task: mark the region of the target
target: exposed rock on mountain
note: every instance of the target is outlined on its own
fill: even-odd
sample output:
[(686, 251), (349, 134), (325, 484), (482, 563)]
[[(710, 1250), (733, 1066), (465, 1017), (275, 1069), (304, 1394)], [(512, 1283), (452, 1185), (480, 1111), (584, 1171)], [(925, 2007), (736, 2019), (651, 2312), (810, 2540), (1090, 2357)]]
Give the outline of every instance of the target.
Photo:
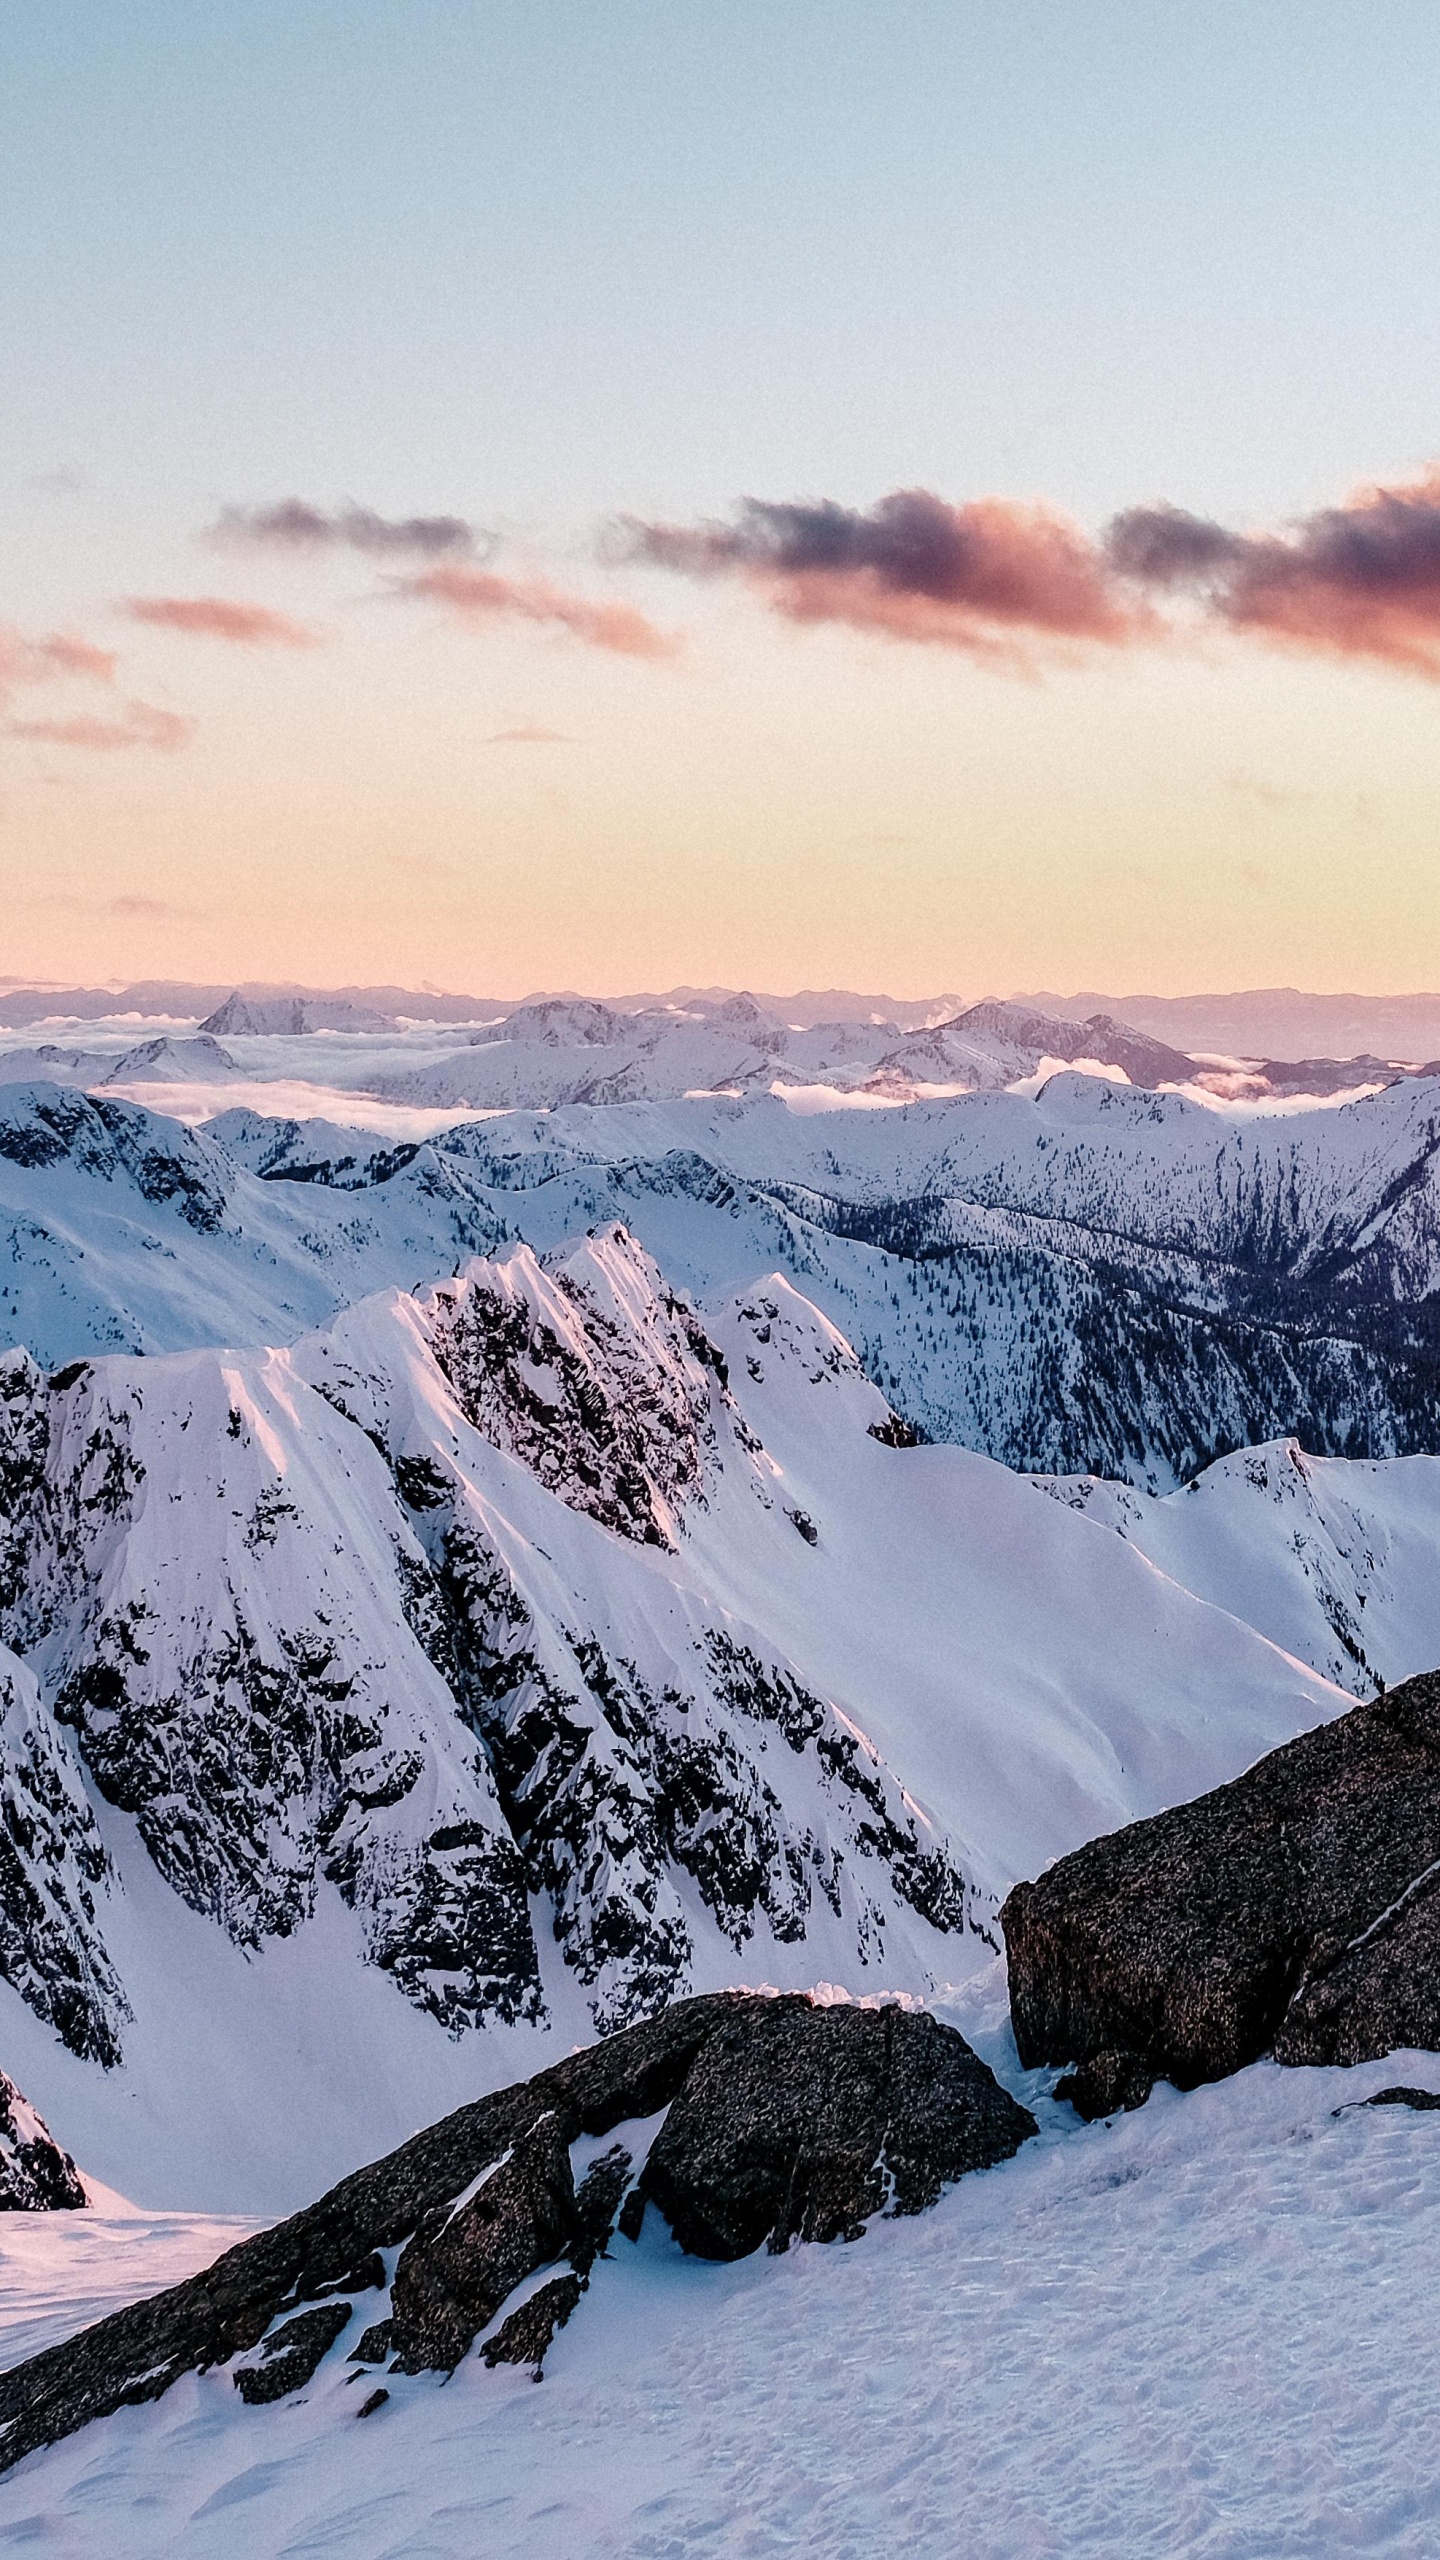
[(1017, 2047), (1025, 2064), (1078, 2063), (1067, 2092), (1086, 2115), (1140, 2103), (1157, 2077), (1184, 2087), (1226, 2075), (1271, 2049), (1283, 2063), (1355, 2063), (1405, 2046), (1440, 2047), (1440, 1674), (1427, 1674), (1274, 1751), (1242, 1777), (1202, 1798), (1092, 1842), (1011, 1893), (1002, 1910)]
[(44, 2122), (6, 2074), (0, 2071), (0, 2212), (82, 2209), (88, 2204), (85, 2188), (73, 2161), (60, 2147)]
[(964, 1927), (965, 1889), (948, 1851), (859, 1734), (755, 1631), (641, 1560), (677, 1551), (685, 1520), (729, 1467), (730, 1498), (772, 1508), (773, 1467), (727, 1391), (724, 1359), (626, 1233), (613, 1230), (546, 1272), (525, 1247), (420, 1295), (367, 1301), (289, 1352), (78, 1363), (48, 1379), (21, 1353), (0, 1370), (0, 1463), (6, 1543), (0, 1633), (25, 1659), (23, 1731), (8, 1781), (38, 1800), (0, 1915), (0, 1969), (76, 2051), (114, 2061), (125, 2014), (95, 1897), (106, 1876), (80, 1774), (126, 1814), (166, 1883), (245, 1948), (294, 1934), (329, 1888), (359, 1917), (368, 1958), (449, 2030), (546, 2015), (538, 1920), (605, 2029), (647, 2013), (690, 1985), (698, 1946), (799, 1945), (817, 1929), (854, 1966), (878, 1962), (898, 1919), (946, 1934)]
[[(647, 2198), (666, 2214), (683, 2248), (722, 2259), (803, 2239), (856, 2238), (876, 2213), (918, 2213), (959, 2175), (1009, 2159), (1036, 2128), (956, 2032), (901, 2008), (812, 2007), (808, 1999), (727, 1993), (692, 2000), (456, 2113), (344, 2182), (313, 2207), (230, 2251), (208, 2270), (0, 2376), (0, 2468), (130, 2402), (158, 2397), (186, 2371), (229, 2364), (243, 2399), (263, 2403), (304, 2387), (339, 2340), (352, 2336), (357, 2383), (388, 2361), (400, 2372), (451, 2371), (480, 2339), (487, 2360), (540, 2364), (556, 2328), (573, 2312), (618, 2222), (633, 2237)], [(518, 2288), (549, 2268), (555, 2273), (502, 2319)]]

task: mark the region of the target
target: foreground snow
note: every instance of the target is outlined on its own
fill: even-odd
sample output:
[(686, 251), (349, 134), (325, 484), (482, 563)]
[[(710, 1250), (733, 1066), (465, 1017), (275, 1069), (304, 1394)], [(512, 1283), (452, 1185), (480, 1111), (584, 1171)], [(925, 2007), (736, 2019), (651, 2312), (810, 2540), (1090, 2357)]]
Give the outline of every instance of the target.
[[(543, 2386), (469, 2362), (449, 2382), (392, 2379), (390, 2403), (357, 2428), (353, 2412), (375, 2379), (348, 2380), (341, 2342), (305, 2400), (247, 2411), (224, 2373), (198, 2378), (27, 2463), (0, 2485), (0, 2542), (70, 2560), (231, 2560), (346, 2554), (346, 2560), (584, 2560), (584, 2555), (920, 2554), (981, 2560), (1124, 2553), (1127, 2560), (1269, 2560), (1269, 2554), (1431, 2553), (1440, 2532), (1440, 2487), (1431, 2450), (1433, 2305), (1440, 2266), (1440, 2119), (1402, 2109), (1331, 2111), (1396, 2079), (1437, 2086), (1440, 2060), (1412, 2055), (1352, 2072), (1284, 2072), (1269, 2064), (1184, 2098), (1163, 2088), (1139, 2115), (1086, 2129), (1048, 2106), (1041, 2138), (1006, 2167), (963, 2183), (929, 2216), (872, 2227), (862, 2243), (716, 2267), (681, 2259), (657, 2223), (598, 2270), (587, 2315), (555, 2342)], [(51, 2217), (55, 2251), (84, 2246), (80, 2218)], [(12, 2263), (0, 2318), (29, 2319)], [(157, 2226), (156, 2247), (176, 2251), (175, 2223)]]
[(193, 2213), (144, 2213), (110, 2190), (86, 2180), (92, 2203), (84, 2212), (39, 2211), (8, 2214), (0, 2227), (0, 2366), (9, 2367), (39, 2353), (117, 2309), (187, 2278), (255, 2230), (254, 2219)]

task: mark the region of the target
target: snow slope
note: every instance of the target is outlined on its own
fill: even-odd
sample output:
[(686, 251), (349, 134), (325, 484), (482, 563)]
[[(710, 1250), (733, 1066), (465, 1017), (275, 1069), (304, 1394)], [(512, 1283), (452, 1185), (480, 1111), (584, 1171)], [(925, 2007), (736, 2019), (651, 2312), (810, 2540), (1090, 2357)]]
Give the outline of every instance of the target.
[(1035, 1479), (1061, 1502), (1110, 1527), (1188, 1589), (1228, 1607), (1357, 1697), (1368, 1697), (1434, 1665), (1440, 1654), (1440, 1620), (1430, 1598), (1440, 1587), (1440, 1458), (1424, 1455), (1381, 1462), (1318, 1460), (1290, 1439), (1223, 1458), (1181, 1491), (1159, 1499), (1092, 1478)]
[[(861, 2242), (718, 2266), (680, 2258), (656, 2218), (596, 2269), (585, 2311), (551, 2348), (543, 2387), (471, 2356), (452, 2379), (388, 2377), (389, 2403), (356, 2426), (373, 2375), (346, 2366), (344, 2336), (304, 2396), (275, 2408), (247, 2410), (224, 2371), (197, 2378), (27, 2461), (0, 2484), (0, 2536), (72, 2560), (287, 2560), (343, 2550), (348, 2559), (676, 2560), (697, 2550), (869, 2560), (880, 2550), (927, 2560), (1114, 2560), (1266, 2560), (1345, 2551), (1426, 2560), (1440, 2538), (1440, 2489), (1432, 2456), (1433, 2302), (1440, 2257), (1435, 2115), (1351, 2104), (1396, 2075), (1436, 2086), (1434, 2056), (1347, 2072), (1255, 2069), (1184, 2097), (1160, 2089), (1140, 2114), (1085, 2129), (1041, 2099), (1042, 2136), (1006, 2166), (966, 2180), (919, 2220), (873, 2224)], [(54, 2228), (43, 2236), (50, 2265), (82, 2242)], [(37, 2287), (51, 2304), (62, 2282), (40, 2267)], [(116, 2296), (134, 2291), (133, 2254), (120, 2268)], [(12, 2286), (10, 2318), (35, 2318)]]

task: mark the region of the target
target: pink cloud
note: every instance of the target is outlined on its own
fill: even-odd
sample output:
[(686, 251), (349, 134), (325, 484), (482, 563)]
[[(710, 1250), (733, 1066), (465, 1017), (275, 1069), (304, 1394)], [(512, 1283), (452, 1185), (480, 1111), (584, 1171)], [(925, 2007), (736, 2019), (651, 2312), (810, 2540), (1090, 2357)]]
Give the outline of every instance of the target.
[(507, 619), (564, 629), (584, 644), (621, 655), (652, 660), (672, 659), (679, 651), (679, 638), (663, 631), (636, 608), (623, 604), (599, 602), (561, 590), (540, 578), (514, 579), (484, 569), (443, 564), (394, 582), (394, 591), (406, 597), (434, 602), (472, 626)]
[(53, 633), (34, 641), (10, 626), (0, 626), (0, 700), (14, 690), (74, 677), (108, 686), (114, 682), (117, 655), (73, 634)]
[(267, 606), (211, 596), (185, 597), (128, 597), (120, 608), (133, 622), (245, 647), (278, 647), (305, 650), (322, 644), (323, 634)]
[(108, 718), (87, 714), (49, 719), (17, 719), (7, 723), (7, 735), (34, 742), (98, 752), (113, 752), (142, 747), (174, 753), (188, 744), (196, 726), (192, 719), (134, 699), (125, 703), (118, 717)]

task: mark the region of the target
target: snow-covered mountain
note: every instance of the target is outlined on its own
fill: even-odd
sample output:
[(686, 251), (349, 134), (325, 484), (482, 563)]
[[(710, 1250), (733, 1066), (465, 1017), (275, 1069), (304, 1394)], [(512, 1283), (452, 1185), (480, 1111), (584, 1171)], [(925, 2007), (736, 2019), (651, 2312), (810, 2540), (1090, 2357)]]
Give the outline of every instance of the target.
[[(211, 2205), (281, 2204), (531, 2058), (695, 1986), (824, 1980), (929, 1992), (988, 1962), (997, 1899), (1081, 1840), (1218, 1783), (1352, 1698), (1440, 1660), (1440, 1461), (1411, 1453), (1439, 1445), (1440, 1111), (1417, 1080), (1338, 1109), (1252, 1114), (1087, 1073), (901, 1105), (798, 1088), (585, 1103), (381, 1127), (229, 1107), (217, 1070), (209, 1118), (190, 1126), (105, 1085), (14, 1084), (0, 1096), (0, 1334), (3, 1362), (0, 2059), (84, 2166), (124, 2189)], [(515, 1050), (608, 1069), (634, 1052), (635, 1020), (567, 999), (532, 1007)], [(783, 1030), (747, 1001), (705, 1006), (664, 1038), (743, 1044), (773, 1067)], [(848, 1023), (861, 1047), (955, 1035)], [(324, 1058), (369, 1034), (306, 1033)]]
[[(836, 1328), (779, 1274), (697, 1316), (624, 1230), (608, 1230), (545, 1266), (520, 1245), (419, 1293), (381, 1292), (286, 1347), (79, 1360), (47, 1377), (21, 1352), (5, 1365), (2, 1634), (11, 1651), (8, 1768), (28, 1812), (7, 1893), (1, 2017), (8, 2068), (85, 2165), (115, 2185), (208, 2203), (286, 2202), (323, 2172), (514, 2069), (506, 2055), (633, 2018), (682, 1990), (741, 1979), (928, 1989), (990, 1962), (995, 1903), (1013, 1881), (1097, 1831), (1206, 1787), (1349, 1701), (1332, 1679), (1333, 1617), (1259, 1576), (1245, 1611), (986, 1457), (906, 1439)], [(1411, 1542), (1374, 1609), (1396, 1619), (1387, 1660), (1440, 1649), (1430, 1552), (1440, 1530), (1440, 1468), (1411, 1486)]]
[(1440, 1443), (1440, 1367), (1437, 1363), (1440, 1113), (1434, 1082), (1410, 1082), (1340, 1109), (1248, 1116), (1064, 1073), (1033, 1097), (999, 1091), (892, 1109), (795, 1110), (774, 1094), (512, 1112), (396, 1141), (339, 1125), (223, 1110), (202, 1128), (181, 1127), (116, 1096), (16, 1087), (0, 1096), (0, 1332), (54, 1366), (94, 1349), (166, 1350), (210, 1341), (280, 1342), (381, 1285), (414, 1286), (519, 1236), (545, 1253), (596, 1224), (621, 1219), (703, 1305), (779, 1267), (852, 1339), (866, 1369), (913, 1427), (1033, 1471), (1103, 1473), (1163, 1492), (1223, 1453), (1292, 1432), (1323, 1454), (1390, 1456)]

